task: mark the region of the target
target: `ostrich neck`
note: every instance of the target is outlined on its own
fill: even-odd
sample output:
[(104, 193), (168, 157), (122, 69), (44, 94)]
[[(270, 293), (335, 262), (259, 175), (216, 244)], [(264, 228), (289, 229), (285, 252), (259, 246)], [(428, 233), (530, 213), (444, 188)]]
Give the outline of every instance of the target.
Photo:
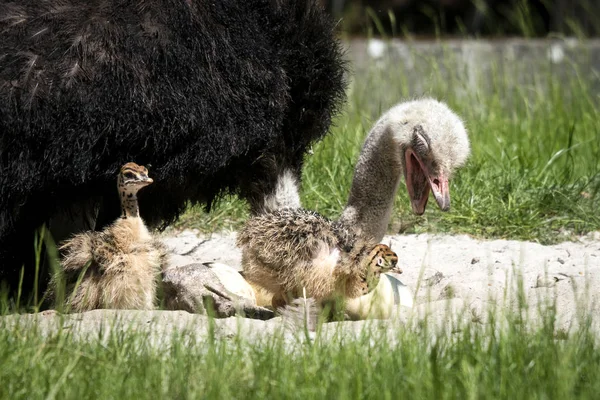
[(120, 192), (121, 200), (121, 205), (122, 211), (121, 218), (139, 218), (139, 208), (136, 194), (134, 193)]
[(126, 237), (129, 244), (142, 242), (152, 240), (152, 237), (140, 216), (139, 211), (137, 197), (135, 192), (126, 192), (120, 191), (122, 211), (121, 218), (115, 223), (119, 225), (119, 235)]
[(372, 129), (366, 140), (356, 166), (348, 202), (339, 221), (348, 226), (359, 228), (362, 235), (369, 237), (377, 241), (381, 241), (386, 231), (391, 215), (396, 194), (403, 170), (400, 147), (398, 141), (393, 138), (393, 134), (385, 121), (381, 121)]

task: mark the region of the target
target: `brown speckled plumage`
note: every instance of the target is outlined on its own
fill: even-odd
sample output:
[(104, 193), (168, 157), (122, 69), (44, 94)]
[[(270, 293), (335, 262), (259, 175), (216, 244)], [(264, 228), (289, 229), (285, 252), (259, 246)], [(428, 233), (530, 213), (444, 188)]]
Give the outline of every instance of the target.
[(274, 293), (273, 306), (283, 305), (285, 298), (298, 297), (306, 290), (306, 295), (320, 301), (330, 298), (338, 294), (352, 298), (365, 294), (377, 283), (380, 273), (396, 265), (397, 257), (388, 246), (361, 237), (359, 233), (351, 228), (330, 220), (314, 212), (302, 209), (283, 209), (251, 218), (240, 232), (238, 238), (238, 245), (242, 250), (242, 263), (246, 279), (252, 283)]

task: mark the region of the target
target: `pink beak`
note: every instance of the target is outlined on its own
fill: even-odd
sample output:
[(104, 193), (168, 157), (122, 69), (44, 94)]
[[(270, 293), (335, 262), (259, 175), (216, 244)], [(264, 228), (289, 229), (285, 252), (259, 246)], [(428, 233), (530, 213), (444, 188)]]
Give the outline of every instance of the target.
[(450, 208), (450, 200), (449, 181), (445, 176), (441, 175), (436, 178), (432, 178), (431, 176), (427, 176), (430, 183), (431, 190), (435, 198), (438, 205), (442, 211), (448, 211)]
[(413, 212), (418, 215), (422, 215), (426, 208), (430, 190), (439, 206), (442, 211), (448, 211), (450, 207), (450, 200), (449, 183), (448, 178), (441, 174), (438, 176), (432, 176), (427, 168), (412, 149), (408, 149), (405, 154), (406, 167), (405, 178)]

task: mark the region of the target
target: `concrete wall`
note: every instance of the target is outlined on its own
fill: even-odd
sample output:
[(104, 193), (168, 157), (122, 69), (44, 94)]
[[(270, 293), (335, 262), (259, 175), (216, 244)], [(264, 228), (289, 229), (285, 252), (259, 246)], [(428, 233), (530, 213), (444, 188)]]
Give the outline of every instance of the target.
[(425, 95), (469, 97), (494, 92), (508, 101), (517, 90), (521, 96), (543, 97), (549, 90), (563, 91), (566, 97), (570, 96), (570, 89), (580, 84), (595, 93), (600, 92), (600, 40), (579, 41), (575, 39), (549, 40), (474, 40), (410, 41), (372, 39), (368, 40), (352, 40), (347, 43), (347, 56), (351, 63), (353, 82), (352, 87), (358, 90), (377, 91), (385, 104), (388, 96), (392, 102), (400, 96), (405, 98)]

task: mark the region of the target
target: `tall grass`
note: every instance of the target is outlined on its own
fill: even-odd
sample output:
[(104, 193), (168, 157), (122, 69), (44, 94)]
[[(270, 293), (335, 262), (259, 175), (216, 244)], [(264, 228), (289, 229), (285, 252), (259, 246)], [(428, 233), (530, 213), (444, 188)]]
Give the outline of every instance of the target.
[(166, 333), (162, 342), (153, 344), (149, 339), (152, 325), (135, 330), (126, 328), (96, 333), (104, 339), (76, 339), (77, 321), (62, 322), (65, 328), (41, 332), (38, 325), (15, 324), (0, 319), (0, 397), (14, 399), (69, 398), (178, 398), (300, 398), (436, 398), (530, 398), (535, 399), (596, 398), (600, 387), (600, 350), (597, 337), (586, 324), (572, 333), (557, 335), (551, 311), (544, 323), (533, 329), (518, 313), (509, 314), (506, 329), (494, 329), (492, 325), (466, 324), (448, 324), (436, 330), (426, 323), (409, 327), (392, 323), (382, 330), (380, 324), (367, 325), (356, 337), (340, 331), (327, 335), (322, 332), (308, 343), (299, 332), (296, 336), (266, 335), (261, 339), (248, 340), (241, 334), (226, 339), (210, 327)]

